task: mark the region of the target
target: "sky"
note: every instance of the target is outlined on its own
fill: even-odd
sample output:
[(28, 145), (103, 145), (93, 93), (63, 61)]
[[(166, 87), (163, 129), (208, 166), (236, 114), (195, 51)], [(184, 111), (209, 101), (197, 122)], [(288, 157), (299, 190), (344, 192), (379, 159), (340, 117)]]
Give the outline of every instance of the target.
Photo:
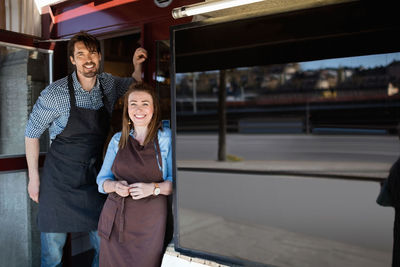
[(372, 68), (380, 66), (385, 66), (389, 64), (394, 60), (400, 61), (400, 53), (391, 53), (387, 54), (380, 54), (365, 56), (351, 57), (331, 59), (319, 60), (316, 61), (302, 62), (300, 67), (304, 70), (310, 70), (327, 68), (348, 67), (357, 67), (362, 66), (365, 68)]

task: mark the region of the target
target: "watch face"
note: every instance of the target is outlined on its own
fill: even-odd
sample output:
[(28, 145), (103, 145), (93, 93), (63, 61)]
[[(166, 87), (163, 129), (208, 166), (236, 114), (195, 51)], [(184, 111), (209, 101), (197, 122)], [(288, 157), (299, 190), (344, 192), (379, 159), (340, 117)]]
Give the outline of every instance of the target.
[(158, 187), (154, 189), (154, 195), (159, 195), (160, 191), (160, 188)]

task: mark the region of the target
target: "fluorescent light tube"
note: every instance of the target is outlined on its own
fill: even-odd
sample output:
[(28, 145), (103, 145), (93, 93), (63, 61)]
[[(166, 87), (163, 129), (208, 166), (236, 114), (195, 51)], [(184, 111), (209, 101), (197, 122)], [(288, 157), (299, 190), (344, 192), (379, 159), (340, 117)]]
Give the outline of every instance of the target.
[(184, 17), (196, 15), (210, 12), (225, 9), (239, 6), (258, 2), (265, 1), (263, 0), (221, 0), (217, 1), (212, 1), (204, 2), (186, 6), (179, 7), (172, 10), (172, 16), (176, 19)]

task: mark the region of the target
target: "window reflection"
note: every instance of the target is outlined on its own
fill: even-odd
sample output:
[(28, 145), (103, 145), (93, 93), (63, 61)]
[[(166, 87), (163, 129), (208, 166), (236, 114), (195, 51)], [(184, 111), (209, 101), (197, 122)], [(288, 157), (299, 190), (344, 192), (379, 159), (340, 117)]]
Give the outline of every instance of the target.
[(227, 161), (218, 162), (218, 105), (219, 71), (176, 74), (176, 100), (177, 130), (176, 143), (179, 234), (179, 244), (184, 248), (238, 260), (280, 266), (390, 266), (391, 258), (393, 211), (377, 206), (375, 201), (379, 191), (379, 181), (386, 177), (391, 166), (399, 156), (400, 87), (400, 53), (385, 54), (266, 66), (258, 66), (226, 70), (226, 94), (227, 133), (226, 142)]
[[(227, 96), (228, 130), (232, 132), (247, 133), (273, 132), (288, 133), (317, 133), (322, 132), (347, 133), (370, 133), (393, 134), (397, 133), (398, 121), (398, 105), (400, 73), (400, 53), (388, 54), (325, 60), (310, 62), (284, 64), (268, 66), (259, 66), (227, 70), (226, 86)], [(177, 113), (178, 119), (185, 122), (178, 124), (178, 131), (196, 130), (209, 131), (215, 131), (217, 126), (215, 118), (217, 110), (218, 70), (198, 73), (176, 74)]]
[[(36, 50), (29, 50), (2, 45), (0, 45), (0, 155), (6, 155), (25, 154), (24, 140), (25, 128), (28, 116), (37, 98), (48, 83), (49, 79), (49, 67), (48, 54), (40, 52)], [(48, 145), (48, 138), (46, 133), (40, 140), (40, 151), (43, 152), (47, 151)]]

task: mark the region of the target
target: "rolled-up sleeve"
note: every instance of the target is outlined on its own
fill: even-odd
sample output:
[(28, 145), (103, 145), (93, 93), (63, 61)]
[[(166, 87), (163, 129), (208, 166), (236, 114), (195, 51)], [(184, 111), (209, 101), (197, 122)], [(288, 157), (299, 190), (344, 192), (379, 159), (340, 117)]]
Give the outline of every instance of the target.
[(96, 181), (98, 185), (98, 190), (100, 193), (107, 194), (104, 190), (103, 185), (106, 180), (115, 180), (115, 178), (111, 170), (114, 160), (118, 151), (118, 145), (121, 133), (116, 133), (112, 138), (108, 146), (106, 154), (103, 163), (102, 167), (97, 177)]
[(167, 161), (166, 159), (167, 165), (167, 172), (166, 176), (164, 180), (167, 181), (171, 181), (171, 183), (173, 179), (172, 174), (172, 143), (170, 140), (169, 145), (167, 157)]
[(41, 94), (35, 104), (29, 117), (28, 123), (27, 123), (25, 131), (25, 136), (31, 138), (39, 138), (43, 133), (50, 125), (59, 115), (57, 99), (51, 92), (48, 86)]
[(159, 131), (158, 139), (161, 152), (162, 160), (163, 165), (162, 166), (163, 177), (164, 181), (171, 181), (173, 180), (172, 167), (172, 137), (171, 130), (167, 127), (165, 127), (163, 131)]

